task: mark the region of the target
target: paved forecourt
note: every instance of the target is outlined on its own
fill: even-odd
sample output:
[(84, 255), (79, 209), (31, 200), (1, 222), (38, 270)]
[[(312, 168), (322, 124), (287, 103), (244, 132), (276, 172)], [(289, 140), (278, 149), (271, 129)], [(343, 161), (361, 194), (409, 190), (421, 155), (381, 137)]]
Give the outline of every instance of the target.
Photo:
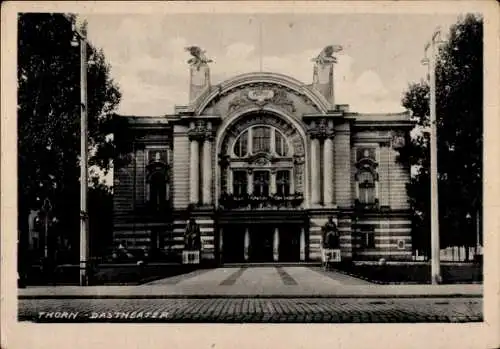
[(378, 285), (339, 273), (331, 271), (325, 272), (320, 267), (292, 266), (267, 266), (265, 267), (225, 267), (213, 269), (199, 270), (186, 274), (159, 280), (138, 286), (94, 286), (88, 287), (70, 286), (30, 287), (19, 290), (19, 299), (39, 298), (172, 298), (261, 297), (273, 298), (294, 297), (378, 297), (386, 298), (397, 297), (482, 297), (482, 285)]

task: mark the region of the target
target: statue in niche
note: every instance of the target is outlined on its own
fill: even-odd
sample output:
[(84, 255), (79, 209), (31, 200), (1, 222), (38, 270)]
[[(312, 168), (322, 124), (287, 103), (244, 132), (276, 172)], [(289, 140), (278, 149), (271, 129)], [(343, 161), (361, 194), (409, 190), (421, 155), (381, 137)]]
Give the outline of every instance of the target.
[(185, 249), (188, 250), (199, 250), (201, 246), (201, 239), (200, 235), (201, 235), (199, 226), (196, 222), (194, 218), (190, 218), (188, 223), (186, 227), (185, 234), (184, 239), (185, 237)]
[(334, 54), (343, 50), (342, 46), (338, 45), (329, 45), (324, 48), (317, 57), (311, 59), (319, 65), (322, 65), (332, 63), (337, 63), (337, 59), (334, 55)]
[(184, 49), (190, 53), (192, 57), (187, 61), (188, 64), (197, 68), (197, 71), (204, 64), (210, 63), (214, 61), (210, 59), (205, 55), (206, 51), (197, 46), (189, 46)]
[(328, 249), (338, 249), (339, 247), (339, 233), (336, 225), (334, 221), (332, 216), (330, 216), (327, 223), (323, 226), (322, 230), (323, 240), (323, 248)]

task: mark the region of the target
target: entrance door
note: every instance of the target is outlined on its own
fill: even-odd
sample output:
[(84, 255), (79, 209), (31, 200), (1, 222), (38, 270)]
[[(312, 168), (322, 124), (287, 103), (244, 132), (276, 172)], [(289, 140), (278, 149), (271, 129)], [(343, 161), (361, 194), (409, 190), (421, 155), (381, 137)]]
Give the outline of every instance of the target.
[(300, 261), (300, 226), (294, 225), (284, 225), (280, 227), (280, 241), (279, 256), (279, 260), (283, 262), (296, 262)]
[(243, 226), (235, 224), (231, 224), (223, 227), (223, 261), (226, 263), (239, 263), (244, 262), (244, 236), (245, 230)]
[(273, 235), (274, 229), (265, 225), (255, 225), (250, 228), (250, 254), (249, 258), (251, 262), (273, 262)]

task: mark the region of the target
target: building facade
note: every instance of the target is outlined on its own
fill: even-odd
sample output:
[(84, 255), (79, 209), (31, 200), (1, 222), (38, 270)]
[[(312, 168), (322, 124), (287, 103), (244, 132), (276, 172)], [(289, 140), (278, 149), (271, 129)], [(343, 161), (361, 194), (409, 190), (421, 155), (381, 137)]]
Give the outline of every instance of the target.
[(190, 92), (189, 105), (175, 108), (174, 115), (158, 117), (122, 117), (126, 122), (126, 132), (114, 136), (130, 141), (129, 162), (114, 170), (114, 240), (132, 249), (145, 249), (160, 256), (168, 255), (179, 260), (184, 248), (184, 232), (188, 218), (194, 218), (201, 229), (201, 255), (203, 263), (288, 262), (317, 261), (321, 259), (322, 227), (331, 216), (339, 229), (341, 255), (344, 260), (400, 260), (411, 259), (411, 224), (406, 185), (410, 178), (410, 166), (398, 162), (398, 150), (409, 138), (409, 132), (414, 126), (408, 113), (386, 114), (368, 114), (352, 112), (347, 105), (335, 104), (334, 61), (333, 56), (322, 53), (314, 62), (312, 84), (305, 84), (285, 75), (265, 72), (242, 74), (216, 85), (211, 85), (209, 59), (194, 55), (190, 62)]

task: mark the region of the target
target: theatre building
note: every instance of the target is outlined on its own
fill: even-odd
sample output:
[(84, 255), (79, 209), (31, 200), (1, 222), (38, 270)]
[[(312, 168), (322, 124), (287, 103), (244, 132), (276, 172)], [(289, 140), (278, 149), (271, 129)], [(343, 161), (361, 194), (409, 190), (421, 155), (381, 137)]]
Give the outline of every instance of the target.
[(414, 126), (408, 113), (380, 114), (355, 113), (346, 105), (335, 104), (334, 62), (319, 56), (311, 65), (312, 83), (306, 84), (286, 75), (264, 72), (243, 74), (217, 84), (211, 84), (209, 61), (194, 57), (186, 68), (190, 91), (188, 105), (176, 107), (173, 114), (159, 117), (141, 116), (121, 116), (126, 123), (125, 131), (117, 132), (115, 137), (129, 143), (129, 161), (114, 170), (114, 241), (125, 245), (129, 250), (142, 249), (155, 256), (168, 256), (180, 259), (184, 246), (184, 233), (188, 219), (193, 217), (201, 230), (201, 257), (203, 263), (220, 264), (237, 263), (312, 262), (321, 260), (322, 228), (331, 216), (339, 229), (341, 257), (348, 260), (399, 260), (412, 259), (411, 225), (408, 199), (405, 186), (410, 180), (410, 167), (397, 161), (398, 151), (409, 139), (409, 132)]

